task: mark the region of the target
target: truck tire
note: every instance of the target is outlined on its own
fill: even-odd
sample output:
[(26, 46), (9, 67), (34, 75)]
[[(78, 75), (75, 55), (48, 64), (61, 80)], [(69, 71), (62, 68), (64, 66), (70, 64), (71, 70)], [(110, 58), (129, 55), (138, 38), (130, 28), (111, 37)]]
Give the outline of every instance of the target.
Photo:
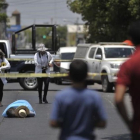
[[(33, 77), (34, 78), (30, 77), (28, 78), (21, 78), (19, 79), (19, 83), (23, 89), (28, 90), (36, 90), (38, 85), (37, 84), (37, 78)], [(24, 73), (34, 73), (34, 71), (27, 71)]]
[(101, 78), (102, 82), (102, 88), (103, 92), (112, 92), (113, 88), (113, 83), (110, 83), (108, 79), (108, 76), (107, 75), (103, 75)]

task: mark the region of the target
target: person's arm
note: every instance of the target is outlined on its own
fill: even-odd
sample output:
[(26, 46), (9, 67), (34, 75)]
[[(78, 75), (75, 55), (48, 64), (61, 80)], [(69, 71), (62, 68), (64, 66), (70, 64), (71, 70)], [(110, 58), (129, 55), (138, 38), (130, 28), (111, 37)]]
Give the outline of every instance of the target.
[(96, 100), (96, 108), (97, 114), (95, 122), (95, 127), (100, 128), (105, 128), (107, 124), (107, 117), (104, 106), (102, 102), (102, 100), (100, 96), (98, 95), (97, 99)]
[(52, 67), (53, 59), (52, 55), (48, 52), (47, 53), (49, 57), (48, 56), (49, 60), (49, 66)]
[(4, 58), (4, 60), (5, 66), (1, 66), (0, 69), (3, 70), (10, 69), (11, 65), (10, 67), (10, 64), (6, 58)]
[(50, 122), (50, 126), (54, 128), (61, 128), (62, 127), (62, 123), (58, 121), (51, 120)]
[(34, 62), (36, 66), (40, 66), (40, 67), (42, 66), (38, 63), (37, 58), (37, 52), (34, 56)]
[(97, 123), (96, 122), (96, 127), (99, 128), (105, 128), (107, 124), (107, 121), (102, 121), (104, 120), (100, 121)]
[(53, 104), (51, 115), (50, 123), (49, 123), (51, 127), (56, 128), (58, 128), (62, 126), (62, 122), (60, 120), (60, 102), (58, 98), (58, 96), (56, 96)]
[(123, 120), (126, 124), (129, 130), (131, 131), (131, 121), (128, 116), (128, 111), (127, 113), (126, 107), (124, 103), (124, 97), (126, 90), (127, 87), (124, 85), (119, 85), (119, 83), (116, 87), (115, 96), (115, 103), (118, 111)]

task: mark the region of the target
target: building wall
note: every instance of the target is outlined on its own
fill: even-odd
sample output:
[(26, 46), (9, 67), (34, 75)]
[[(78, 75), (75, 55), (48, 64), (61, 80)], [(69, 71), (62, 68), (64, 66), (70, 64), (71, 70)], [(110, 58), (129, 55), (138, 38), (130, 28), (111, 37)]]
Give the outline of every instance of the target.
[(84, 25), (67, 25), (67, 46), (75, 46), (80, 43), (85, 43), (85, 33), (87, 32), (84, 27)]

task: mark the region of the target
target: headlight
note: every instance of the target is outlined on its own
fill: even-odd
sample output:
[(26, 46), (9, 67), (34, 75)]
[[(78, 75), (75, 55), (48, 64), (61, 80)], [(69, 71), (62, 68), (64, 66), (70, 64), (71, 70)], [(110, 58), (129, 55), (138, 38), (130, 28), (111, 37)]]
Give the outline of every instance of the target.
[(120, 64), (110, 64), (111, 68), (119, 69), (120, 68)]

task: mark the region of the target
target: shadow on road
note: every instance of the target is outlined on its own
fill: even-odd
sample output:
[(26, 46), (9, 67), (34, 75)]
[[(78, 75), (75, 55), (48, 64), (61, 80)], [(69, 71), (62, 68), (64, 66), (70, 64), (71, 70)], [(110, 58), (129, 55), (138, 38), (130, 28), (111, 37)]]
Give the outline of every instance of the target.
[[(36, 90), (30, 90), (18, 89), (5, 89), (2, 91), (38, 91)], [(47, 90), (50, 91), (60, 91), (62, 90), (52, 89)], [(42, 91), (43, 91), (43, 90), (42, 89)]]
[(104, 140), (130, 140), (131, 139), (131, 135), (129, 134), (123, 134), (121, 135), (116, 135), (108, 137), (102, 138)]

